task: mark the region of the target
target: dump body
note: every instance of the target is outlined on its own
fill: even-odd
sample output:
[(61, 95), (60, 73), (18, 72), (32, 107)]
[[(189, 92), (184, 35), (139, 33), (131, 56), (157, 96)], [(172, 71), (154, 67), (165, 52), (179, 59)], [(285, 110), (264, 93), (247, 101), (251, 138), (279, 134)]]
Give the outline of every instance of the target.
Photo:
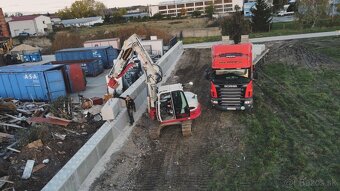
[(61, 69), (62, 65), (57, 65), (21, 66), (15, 65), (13, 66), (6, 66), (0, 68), (0, 97), (6, 98), (8, 97), (20, 100), (35, 101), (52, 101), (56, 99), (61, 96), (66, 96), (66, 91), (65, 87), (64, 80)]
[(252, 108), (253, 98), (253, 75), (252, 52), (252, 43), (245, 43), (236, 45), (224, 44), (216, 45), (212, 47), (212, 64), (207, 76), (211, 83), (210, 91), (212, 105), (218, 109), (225, 110), (244, 110)]
[(60, 64), (64, 65), (62, 69), (65, 82), (66, 89), (68, 93), (74, 93), (78, 92), (83, 91), (86, 89), (86, 78), (83, 70), (80, 63), (74, 62), (76, 63), (70, 62), (66, 62), (60, 61), (62, 62), (54, 61), (53, 62), (47, 63), (45, 64), (56, 65), (60, 65)]
[(55, 53), (56, 59), (56, 61), (62, 61), (81, 60), (96, 59), (96, 58), (101, 60), (103, 64), (105, 69), (112, 68), (113, 64), (113, 60), (117, 58), (118, 56), (118, 49), (115, 49), (110, 46), (104, 46), (102, 47), (98, 47), (80, 48), (66, 49), (60, 50)]
[(73, 64), (80, 64), (82, 69), (83, 69), (86, 76), (94, 77), (102, 73), (103, 73), (104, 69), (102, 61), (99, 59), (90, 59), (88, 60), (77, 60), (59, 61), (55, 61), (51, 63), (56, 64), (66, 64), (64, 65)]

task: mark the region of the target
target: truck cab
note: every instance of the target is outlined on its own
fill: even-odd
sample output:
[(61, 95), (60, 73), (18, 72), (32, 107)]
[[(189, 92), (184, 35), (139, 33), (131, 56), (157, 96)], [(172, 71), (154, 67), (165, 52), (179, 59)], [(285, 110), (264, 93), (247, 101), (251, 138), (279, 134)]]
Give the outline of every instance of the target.
[(225, 110), (248, 110), (252, 108), (253, 102), (253, 75), (252, 52), (252, 43), (244, 43), (242, 44), (220, 44), (212, 47), (212, 63), (207, 72), (206, 77), (210, 82), (210, 91), (211, 103), (216, 109)]

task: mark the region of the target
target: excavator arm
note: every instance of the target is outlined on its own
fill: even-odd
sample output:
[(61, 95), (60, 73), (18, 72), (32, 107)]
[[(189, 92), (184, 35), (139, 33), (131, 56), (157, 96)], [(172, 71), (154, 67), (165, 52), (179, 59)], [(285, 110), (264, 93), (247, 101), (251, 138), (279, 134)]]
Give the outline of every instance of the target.
[(118, 86), (118, 79), (122, 77), (129, 69), (134, 66), (132, 59), (136, 52), (142, 64), (145, 73), (146, 79), (146, 83), (148, 87), (148, 110), (151, 118), (154, 118), (155, 114), (155, 103), (157, 99), (157, 84), (162, 81), (162, 76), (163, 76), (161, 68), (156, 64), (152, 60), (147, 52), (142, 45), (137, 35), (134, 34), (128, 38), (124, 43), (121, 51), (118, 57), (116, 62), (108, 75), (109, 79), (108, 86), (111, 88), (116, 89)]

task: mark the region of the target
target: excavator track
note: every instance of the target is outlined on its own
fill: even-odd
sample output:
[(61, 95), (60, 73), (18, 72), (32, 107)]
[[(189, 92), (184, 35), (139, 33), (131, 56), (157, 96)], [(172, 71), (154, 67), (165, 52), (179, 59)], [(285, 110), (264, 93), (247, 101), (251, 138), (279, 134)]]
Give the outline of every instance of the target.
[(185, 137), (191, 136), (192, 134), (191, 128), (192, 122), (191, 120), (187, 120), (187, 121), (182, 122), (182, 135)]
[(160, 136), (160, 132), (162, 127), (160, 126), (153, 126), (155, 127), (151, 127), (149, 131), (149, 135), (151, 139), (158, 139)]
[(192, 134), (191, 128), (192, 122), (191, 120), (187, 120), (189, 121), (180, 122), (176, 122), (168, 124), (162, 124), (158, 126), (151, 127), (149, 131), (150, 138), (153, 139), (157, 139), (159, 138), (161, 133), (161, 129), (165, 127), (165, 126), (176, 125), (181, 125), (182, 131), (182, 135), (185, 137), (191, 136)]

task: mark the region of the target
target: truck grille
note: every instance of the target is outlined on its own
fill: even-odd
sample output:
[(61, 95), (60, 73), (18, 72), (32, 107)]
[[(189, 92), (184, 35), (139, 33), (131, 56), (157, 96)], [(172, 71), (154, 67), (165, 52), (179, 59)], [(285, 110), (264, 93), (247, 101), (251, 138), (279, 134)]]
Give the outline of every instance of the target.
[(220, 88), (217, 88), (218, 94), (221, 99), (220, 104), (220, 105), (225, 106), (240, 106), (244, 96), (244, 88), (240, 87), (228, 87), (220, 86)]

